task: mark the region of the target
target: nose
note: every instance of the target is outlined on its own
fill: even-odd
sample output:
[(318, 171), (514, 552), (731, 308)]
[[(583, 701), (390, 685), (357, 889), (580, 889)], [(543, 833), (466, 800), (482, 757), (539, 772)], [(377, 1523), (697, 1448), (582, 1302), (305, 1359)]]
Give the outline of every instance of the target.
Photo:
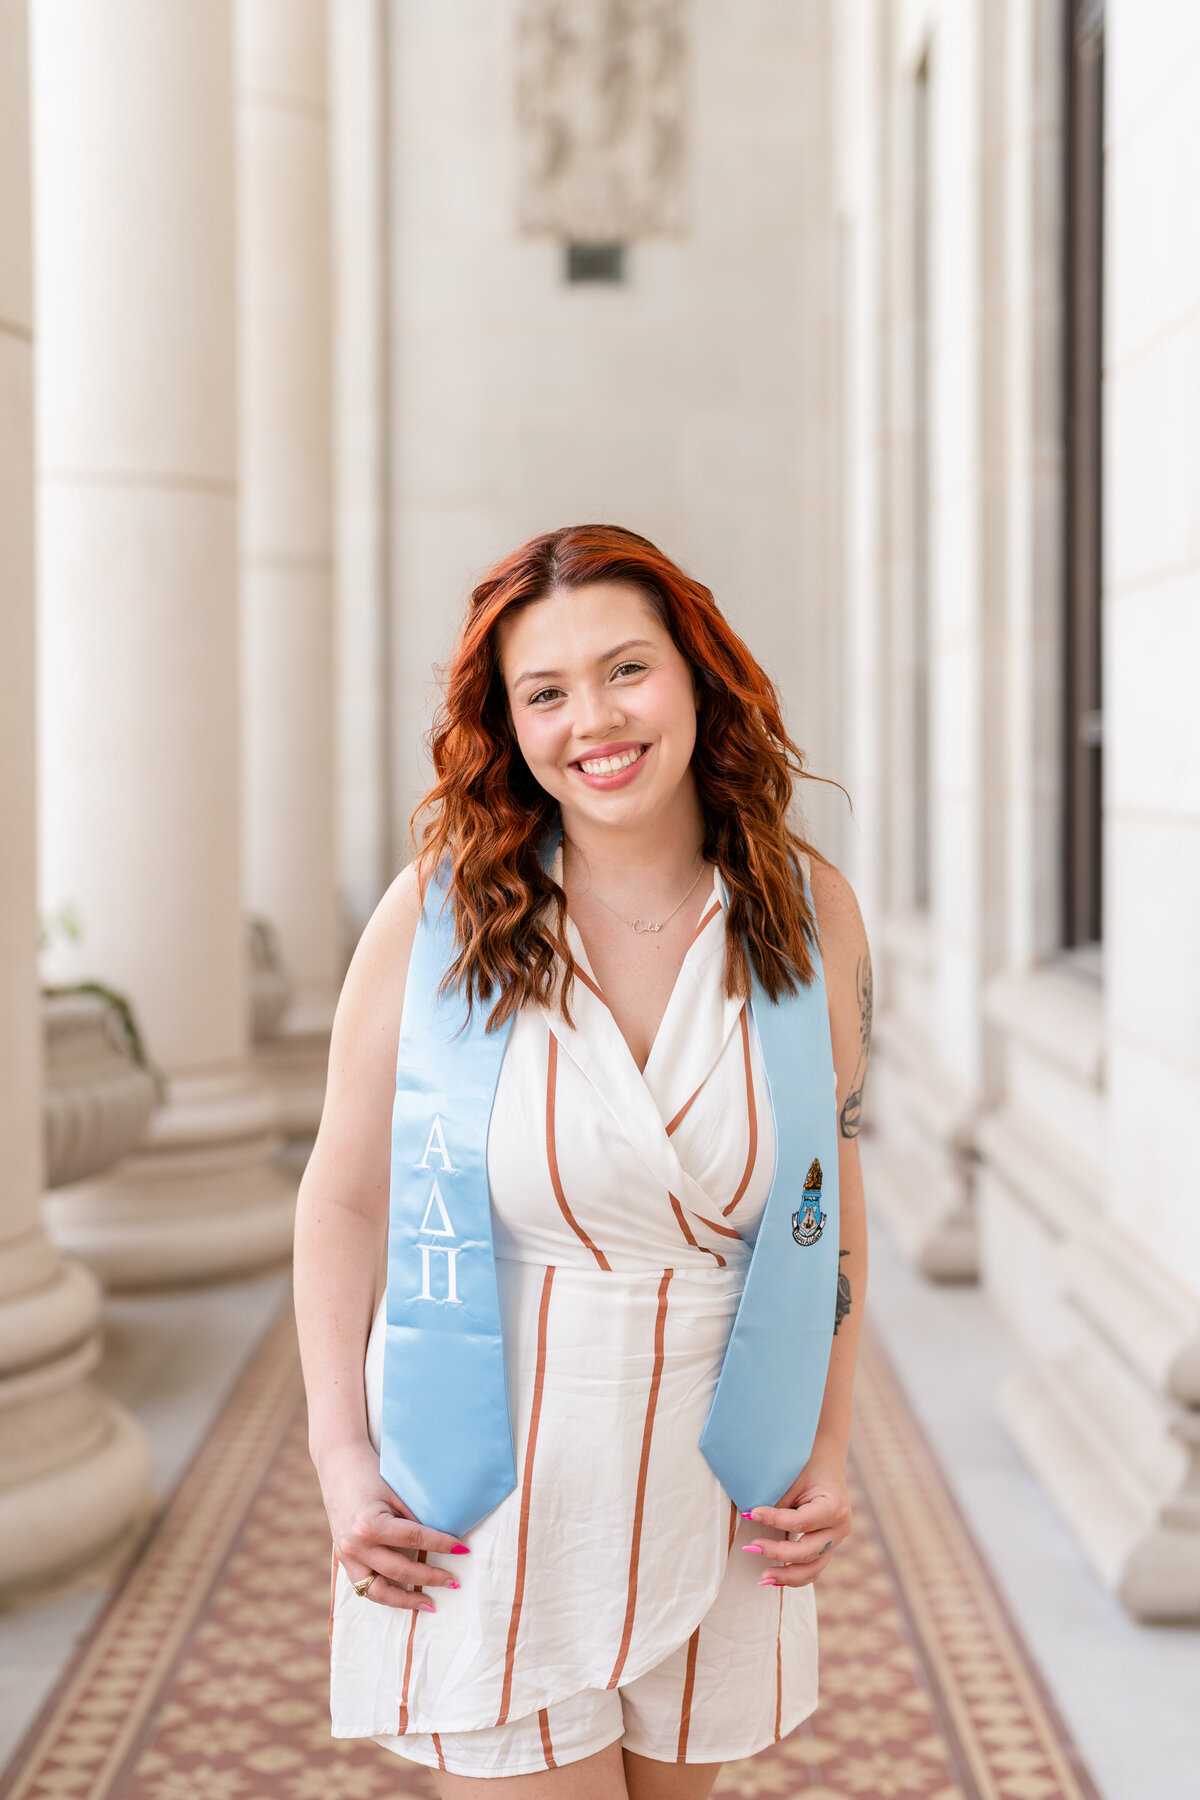
[(586, 684), (578, 691), (574, 723), (575, 735), (580, 738), (601, 738), (624, 720), (624, 711), (617, 693), (605, 683)]

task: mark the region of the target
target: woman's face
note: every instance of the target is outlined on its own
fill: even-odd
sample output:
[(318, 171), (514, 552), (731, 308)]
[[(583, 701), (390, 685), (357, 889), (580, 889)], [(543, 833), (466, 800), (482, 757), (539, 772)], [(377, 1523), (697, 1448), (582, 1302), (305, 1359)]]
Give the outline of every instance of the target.
[(629, 828), (649, 824), (692, 793), (690, 763), (696, 737), (697, 699), (690, 667), (639, 588), (627, 582), (598, 582), (585, 588), (555, 592), (500, 622), (499, 657), (517, 743), (536, 781), (559, 802), (569, 830), (571, 817), (603, 827)]

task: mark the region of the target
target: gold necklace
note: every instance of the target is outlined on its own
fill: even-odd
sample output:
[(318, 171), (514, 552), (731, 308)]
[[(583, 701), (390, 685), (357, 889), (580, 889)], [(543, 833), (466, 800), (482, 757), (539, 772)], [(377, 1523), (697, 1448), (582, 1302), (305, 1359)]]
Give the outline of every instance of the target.
[(581, 873), (579, 878), (585, 891), (607, 910), (640, 935), (660, 932), (670, 921), (686, 902), (698, 883), (704, 871), (705, 863), (701, 852), (699, 859), (700, 866), (687, 891), (680, 900), (663, 919), (656, 921), (626, 918), (600, 896), (590, 885)]

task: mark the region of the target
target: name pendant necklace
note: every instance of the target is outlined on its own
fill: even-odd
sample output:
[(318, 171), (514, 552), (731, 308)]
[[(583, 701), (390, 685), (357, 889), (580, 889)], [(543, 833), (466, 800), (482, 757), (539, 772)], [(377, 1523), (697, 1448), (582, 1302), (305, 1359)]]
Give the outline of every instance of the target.
[(687, 891), (666, 916), (660, 920), (628, 919), (599, 895), (590, 885), (582, 874), (578, 875), (584, 890), (602, 906), (639, 935), (657, 933), (665, 927), (691, 896), (704, 871), (705, 865), (702, 852), (699, 857), (699, 867)]

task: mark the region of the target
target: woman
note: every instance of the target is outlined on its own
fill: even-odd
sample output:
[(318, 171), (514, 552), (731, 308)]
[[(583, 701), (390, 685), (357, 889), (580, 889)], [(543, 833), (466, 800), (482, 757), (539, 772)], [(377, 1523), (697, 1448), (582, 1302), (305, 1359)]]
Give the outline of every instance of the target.
[[(702, 587), (641, 536), (595, 524), (538, 537), (505, 560), (473, 592), (432, 742), (437, 780), (424, 805), (423, 854), (394, 881), (361, 937), (338, 1005), (321, 1130), (300, 1189), (295, 1289), (316, 1466), (334, 1538), (333, 1710), (336, 1735), (368, 1736), (433, 1770), (447, 1800), (492, 1781), (496, 1797), (702, 1800), (724, 1760), (750, 1755), (792, 1729), (816, 1707), (815, 1584), (851, 1528), (845, 1474), (854, 1357), (865, 1279), (865, 1233), (856, 1134), (870, 1032), (870, 959), (848, 883), (788, 828), (794, 774), (803, 772), (768, 679)], [(463, 997), (480, 1039), (507, 1031), (490, 1111), (478, 1106), (513, 1444), (512, 1473), (465, 1542), (417, 1513), (380, 1473), (381, 1417), (390, 1405), (440, 1408), (438, 1360), (404, 1363), (405, 1332), (383, 1312), (390, 1136), (399, 1043), (415, 1042), (417, 1086), (427, 1000), (415, 1000), (417, 953), (436, 915), (452, 934), (442, 994)], [(713, 1470), (714, 1393), (773, 1180), (777, 1146), (800, 1099), (827, 1113), (841, 1201), (823, 1317), (785, 1320), (784, 1353), (751, 1374), (732, 1412), (783, 1417), (811, 1345), (822, 1345), (810, 1435), (767, 1504), (734, 1506)], [(422, 1289), (395, 1282), (396, 1308), (439, 1301), (438, 1328), (454, 1329), (453, 1146), (435, 1115), (416, 1164), (426, 1184)], [(767, 1015), (822, 990), (837, 1095), (771, 1092), (763, 1059)], [(816, 1157), (794, 1204), (782, 1279), (795, 1280), (825, 1223)], [(443, 1392), (448, 1408), (472, 1402), (461, 1379)], [(450, 1463), (476, 1448), (448, 1427)], [(400, 1032), (410, 956), (414, 983)]]

